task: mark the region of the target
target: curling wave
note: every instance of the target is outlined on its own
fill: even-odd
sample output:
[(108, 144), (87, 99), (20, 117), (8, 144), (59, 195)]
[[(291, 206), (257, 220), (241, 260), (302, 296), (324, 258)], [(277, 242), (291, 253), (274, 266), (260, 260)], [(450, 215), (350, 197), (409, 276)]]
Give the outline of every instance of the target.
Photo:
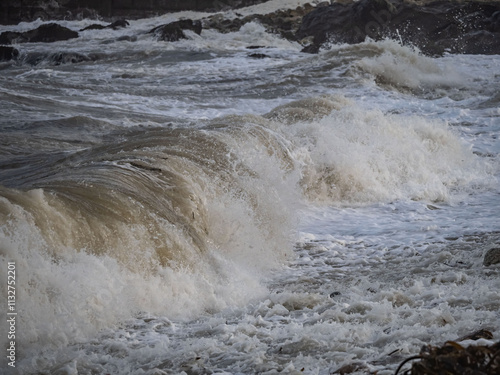
[[(2, 262), (16, 261), (19, 277), (19, 294), (23, 295), (22, 334), (20, 341), (29, 350), (45, 350), (87, 338), (97, 331), (143, 311), (179, 318), (189, 318), (204, 312), (241, 304), (266, 292), (262, 282), (270, 271), (290, 259), (297, 211), (304, 204), (360, 204), (401, 199), (448, 200), (455, 190), (475, 188), (490, 181), (488, 170), (445, 124), (418, 117), (406, 117), (368, 110), (342, 96), (325, 96), (293, 102), (279, 107), (264, 116), (248, 115), (222, 117), (192, 128), (147, 128), (124, 131), (117, 136), (91, 142), (79, 151), (60, 153), (24, 174), (24, 179), (3, 180), (0, 190), (0, 246)], [(33, 155), (23, 161), (18, 157), (15, 165), (2, 164), (3, 169), (29, 168)]]

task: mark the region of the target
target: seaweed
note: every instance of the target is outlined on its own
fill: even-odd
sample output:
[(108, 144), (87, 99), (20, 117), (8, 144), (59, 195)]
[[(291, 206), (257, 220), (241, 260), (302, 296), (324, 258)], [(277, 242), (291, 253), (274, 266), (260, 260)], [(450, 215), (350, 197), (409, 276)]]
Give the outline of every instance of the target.
[(492, 345), (471, 345), (466, 347), (454, 341), (448, 341), (440, 347), (436, 346), (427, 345), (422, 348), (419, 355), (408, 358), (402, 362), (396, 371), (395, 375), (399, 374), (404, 365), (411, 361), (420, 359), (420, 361), (412, 363), (411, 369), (402, 372), (403, 375), (432, 375), (436, 374), (449, 375), (495, 375), (500, 374), (500, 341)]

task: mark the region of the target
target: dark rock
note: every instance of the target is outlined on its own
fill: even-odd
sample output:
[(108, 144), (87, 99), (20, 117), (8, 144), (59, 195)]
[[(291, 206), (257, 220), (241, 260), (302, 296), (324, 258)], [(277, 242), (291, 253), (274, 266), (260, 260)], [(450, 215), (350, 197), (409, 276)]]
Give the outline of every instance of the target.
[(36, 29), (25, 33), (30, 43), (31, 42), (43, 42), (47, 43), (51, 42), (67, 40), (78, 37), (79, 36), (78, 32), (74, 31), (62, 26), (55, 23), (51, 23), (42, 25)]
[(71, 52), (59, 52), (61, 53), (57, 53), (52, 56), (52, 61), (53, 61), (55, 65), (68, 64), (81, 63), (79, 62), (91, 61), (92, 59), (88, 56), (77, 53)]
[(107, 26), (106, 28), (111, 28), (115, 30), (122, 28), (127, 28), (125, 27), (129, 26), (129, 22), (123, 19), (119, 20), (118, 20)]
[(220, 13), (215, 15), (207, 18), (202, 21), (202, 25), (204, 29), (214, 29), (222, 33), (234, 32), (238, 31), (245, 22), (241, 18), (229, 19), (225, 19)]
[(489, 21), (489, 27), (491, 32), (500, 32), (500, 11), (496, 11), (492, 16)]
[(459, 342), (467, 340), (473, 340), (486, 339), (490, 340), (493, 339), (493, 334), (489, 331), (484, 329), (480, 329), (480, 330), (470, 333), (457, 339), (456, 341)]
[(0, 34), (0, 44), (10, 44), (23, 43), (28, 41), (26, 37), (24, 35), (23, 37), (23, 33), (15, 32), (7, 31), (9, 32), (4, 32)]
[(362, 0), (358, 2), (346, 4), (340, 3), (333, 3), (332, 6), (319, 8), (305, 16), (301, 26), (297, 33), (299, 39), (310, 36), (314, 36), (314, 44), (320, 45), (327, 41), (343, 43), (359, 43), (365, 40), (367, 36), (375, 39), (387, 31), (387, 21), (390, 20), (395, 12), (395, 8), (392, 4), (385, 0)]
[(19, 56), (19, 51), (16, 49), (12, 47), (8, 46), (0, 46), (0, 61), (7, 61), (15, 59)]
[(279, 10), (275, 12), (263, 15), (251, 15), (243, 18), (242, 23), (257, 22), (265, 26), (267, 32), (278, 34), (287, 39), (291, 40), (295, 40), (295, 34), (302, 22), (303, 17), (316, 8), (309, 4), (305, 4), (304, 6), (300, 6), (294, 9)]
[(304, 16), (303, 21), (296, 34), (298, 40), (312, 36), (314, 47), (308, 46), (307, 52), (316, 52), (326, 42), (353, 44), (363, 42), (367, 37), (376, 40), (391, 38), (416, 46), (428, 54), (441, 54), (446, 50), (456, 53), (498, 53), (500, 42), (500, 35), (498, 31), (500, 27), (500, 2), (461, 2), (439, 1), (419, 5), (401, 0), (361, 0), (356, 2), (342, 3), (334, 3), (329, 6), (318, 8)]
[(486, 253), (485, 253), (483, 262), (484, 266), (488, 266), (500, 263), (500, 246), (496, 245), (490, 245), (487, 249)]
[(355, 362), (350, 364), (342, 366), (342, 367), (336, 370), (331, 374), (335, 374), (344, 375), (362, 372), (363, 373), (369, 373), (368, 371), (368, 367), (365, 363), (359, 362)]
[(267, 58), (271, 57), (267, 55), (262, 53), (251, 53), (253, 54), (249, 54), (248, 57), (260, 59)]
[(217, 11), (231, 9), (256, 4), (267, 0), (221, 0), (211, 1), (189, 0), (150, 0), (144, 1), (134, 0), (23, 0), (0, 0), (0, 24), (16, 24), (22, 21), (30, 22), (39, 18), (43, 20), (78, 19), (87, 18), (102, 19), (109, 21), (123, 18), (134, 19), (160, 15), (166, 13), (186, 10), (203, 11)]
[(137, 36), (131, 36), (125, 35), (117, 38), (116, 41), (125, 41), (136, 42), (137, 40)]
[(55, 23), (48, 24), (44, 24), (36, 29), (21, 33), (17, 32), (5, 32), (0, 35), (0, 44), (7, 44), (31, 42), (35, 43), (38, 42), (42, 42), (46, 43), (66, 40), (78, 37), (78, 33)]
[(23, 64), (35, 66), (41, 65), (48, 66), (55, 66), (68, 64), (72, 64), (90, 61), (96, 61), (99, 57), (99, 55), (95, 54), (86, 55), (74, 52), (68, 52), (62, 51), (60, 52), (51, 53), (37, 52), (32, 52), (24, 54), (22, 60)]
[(188, 19), (177, 21), (168, 24), (157, 27), (151, 30), (150, 33), (154, 34), (159, 40), (168, 41), (172, 42), (187, 38), (182, 30), (193, 30), (197, 35), (201, 34), (202, 29), (202, 25), (200, 21), (195, 21)]
[(322, 45), (313, 43), (304, 47), (301, 51), (301, 52), (314, 54), (319, 52), (321, 46)]
[(92, 24), (80, 30), (82, 33), (82, 31), (93, 30), (102, 30), (107, 28), (108, 27), (100, 24)]
[(465, 54), (500, 54), (500, 34), (490, 32), (483, 30), (468, 33), (459, 38), (451, 38), (438, 41), (435, 45), (438, 46), (438, 49), (442, 49), (448, 52), (458, 54), (462, 53)]
[(242, 18), (226, 19), (220, 14), (215, 15), (203, 20), (203, 29), (214, 29), (222, 33), (235, 32), (239, 30), (243, 25), (252, 22), (256, 22), (264, 26), (267, 32), (279, 34), (284, 38), (294, 41), (296, 40), (295, 34), (299, 28), (302, 22), (302, 17), (315, 9), (312, 5), (306, 4), (293, 9), (279, 10), (275, 12), (263, 15), (259, 14), (251, 15)]

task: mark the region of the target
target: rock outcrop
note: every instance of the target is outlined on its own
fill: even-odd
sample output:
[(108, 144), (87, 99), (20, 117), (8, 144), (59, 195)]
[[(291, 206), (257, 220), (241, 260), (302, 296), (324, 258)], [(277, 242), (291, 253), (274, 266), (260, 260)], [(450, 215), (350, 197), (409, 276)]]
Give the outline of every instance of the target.
[(187, 38), (182, 30), (193, 30), (197, 35), (201, 34), (202, 29), (202, 25), (200, 21), (195, 21), (188, 19), (184, 19), (186, 20), (181, 20), (157, 27), (151, 30), (150, 33), (155, 35), (158, 40), (168, 41), (172, 42)]
[(217, 11), (237, 8), (263, 2), (268, 0), (146, 0), (127, 0), (121, 1), (109, 0), (3, 0), (0, 3), (0, 24), (16, 24), (22, 21), (32, 21), (38, 18), (45, 20), (78, 19), (89, 18), (102, 19), (111, 21), (122, 18), (133, 19), (149, 17), (171, 12), (186, 10), (203, 11)]
[(7, 61), (15, 59), (19, 56), (19, 51), (13, 47), (7, 46), (0, 46), (0, 61)]
[(296, 40), (295, 34), (301, 24), (304, 15), (315, 9), (312, 5), (308, 4), (293, 9), (280, 10), (264, 15), (260, 14), (250, 15), (245, 17), (228, 19), (221, 14), (216, 14), (203, 19), (200, 21), (195, 21), (188, 19), (177, 21), (154, 28), (149, 32), (156, 36), (159, 40), (170, 41), (177, 41), (186, 37), (182, 30), (191, 30), (199, 35), (203, 29), (214, 29), (222, 33), (235, 32), (239, 30), (245, 24), (251, 22), (256, 22), (262, 24), (268, 32), (278, 34), (287, 39), (292, 40)]
[[(244, 24), (251, 22), (258, 22), (264, 26), (268, 32), (279, 34), (283, 37), (290, 40), (296, 40), (296, 33), (300, 27), (304, 16), (316, 8), (309, 4), (305, 4), (294, 9), (290, 9), (278, 10), (272, 13), (266, 14), (260, 14), (250, 15), (242, 18), (226, 19), (220, 13), (202, 20), (203, 28), (208, 29), (215, 29), (222, 33), (238, 31)], [(317, 7), (325, 6), (329, 3), (321, 3)]]
[(368, 37), (374, 40), (389, 38), (397, 39), (406, 44), (414, 45), (427, 54), (438, 55), (444, 52), (459, 53), (473, 53), (496, 54), (500, 53), (500, 2), (479, 2), (471, 1), (465, 2), (443, 1), (428, 2), (420, 5), (402, 0), (393, 1), (387, 0), (361, 0), (356, 2), (342, 3), (336, 2), (326, 7), (318, 8), (306, 15), (295, 36), (299, 39), (310, 37), (313, 41), (306, 51), (315, 52), (326, 43), (360, 43)]
[[(237, 31), (247, 22), (258, 22), (266, 28), (267, 32), (276, 33), (289, 40), (301, 42), (305, 47), (302, 51), (314, 53), (327, 43), (346, 43), (351, 44), (363, 42), (368, 38), (375, 40), (386, 38), (396, 39), (403, 44), (418, 47), (423, 53), (431, 55), (440, 55), (444, 53), (500, 54), (500, 1), (440, 1), (417, 3), (405, 0), (366, 0), (352, 1), (348, 0), (341, 2), (324, 2), (313, 6), (308, 4), (292, 9), (279, 10), (268, 14), (256, 14), (227, 19), (220, 13), (196, 21), (184, 19), (153, 28), (150, 33), (160, 40), (172, 42), (186, 37), (185, 30), (190, 30), (198, 34), (204, 29), (214, 29), (224, 33)], [(37, 29), (22, 33), (14, 32), (5, 32), (0, 35), (0, 44), (7, 44), (29, 42), (50, 42), (78, 37), (78, 33), (51, 22), (41, 26)], [(128, 22), (122, 18), (108, 25), (96, 24), (91, 25), (82, 30), (128, 27)], [(257, 2), (262, 0), (233, 0), (227, 3), (234, 6)], [(54, 0), (51, 4), (56, 3), (67, 7), (77, 0)], [(196, 6), (186, 2), (183, 7), (188, 8), (199, 9), (204, 1), (196, 2)], [(172, 2), (171, 9), (177, 9), (178, 2)], [(137, 39), (133, 36), (127, 36), (132, 41)], [(82, 0), (80, 5), (90, 2)], [(28, 4), (37, 2), (32, 0)]]
[(0, 44), (8, 44), (34, 42), (43, 42), (47, 43), (66, 40), (79, 37), (78, 32), (69, 29), (55, 23), (50, 23), (48, 24), (44, 24), (36, 29), (25, 32), (5, 32), (0, 35)]

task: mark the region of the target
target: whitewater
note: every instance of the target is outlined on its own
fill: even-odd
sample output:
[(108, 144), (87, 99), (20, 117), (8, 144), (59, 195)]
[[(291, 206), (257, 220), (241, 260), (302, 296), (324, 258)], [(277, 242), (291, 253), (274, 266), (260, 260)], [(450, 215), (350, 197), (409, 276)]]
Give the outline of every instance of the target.
[[(301, 52), (303, 45), (282, 39), (254, 21), (226, 35), (213, 30), (186, 33), (187, 39), (174, 42), (158, 41), (148, 30), (181, 18), (201, 19), (206, 13), (184, 12), (131, 21), (127, 29), (84, 30), (77, 39), (62, 42), (19, 44), (19, 60), (0, 63), (0, 278), (3, 301), (7, 301), (8, 263), (16, 266), (16, 368), (8, 367), (5, 354), (0, 361), (1, 374), (330, 374), (349, 364), (353, 373), (393, 374), (402, 361), (418, 353), (424, 344), (440, 345), (480, 329), (488, 329), (495, 338), (478, 340), (481, 345), (498, 341), (500, 325), (500, 266), (482, 264), (485, 252), (500, 242), (500, 58), (495, 55), (463, 55), (425, 56), (417, 49), (394, 40), (368, 41), (354, 45), (329, 44), (313, 55)], [(278, 7), (294, 7), (306, 1), (275, 1), (237, 10), (238, 14), (266, 13)], [(9, 346), (6, 302), (2, 304), (0, 329), (2, 349)], [(2, 27), (0, 31), (26, 31), (45, 23), (41, 20)], [(60, 21), (78, 31), (96, 20)]]

